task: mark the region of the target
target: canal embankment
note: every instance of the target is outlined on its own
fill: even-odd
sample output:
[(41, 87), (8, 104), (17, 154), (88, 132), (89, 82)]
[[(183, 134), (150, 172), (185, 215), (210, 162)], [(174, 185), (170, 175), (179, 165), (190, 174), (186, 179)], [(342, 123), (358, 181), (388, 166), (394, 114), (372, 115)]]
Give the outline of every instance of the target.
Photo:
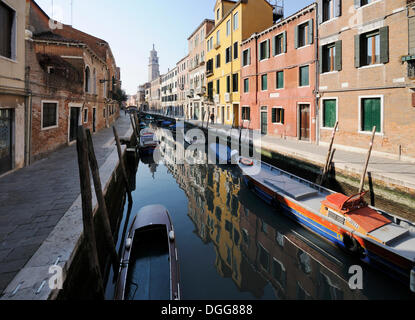
[[(87, 264), (82, 263), (86, 258), (83, 234), (82, 209), (77, 162), (76, 145), (72, 145), (47, 159), (43, 160), (26, 169), (16, 172), (16, 176), (9, 176), (4, 180), (0, 180), (0, 190), (4, 187), (7, 191), (8, 199), (1, 200), (13, 205), (13, 209), (8, 212), (0, 208), (0, 219), (5, 222), (0, 231), (8, 233), (1, 234), (0, 245), (0, 276), (3, 286), (1, 300), (42, 300), (55, 299), (67, 295), (73, 297), (83, 290), (83, 295), (77, 298), (87, 298), (89, 288)], [(116, 230), (119, 219), (118, 215), (125, 200), (125, 192), (120, 170), (118, 154), (115, 144), (112, 128), (107, 128), (93, 136), (94, 147), (99, 166), (99, 171), (112, 230)], [(106, 249), (103, 244), (102, 228), (95, 218), (97, 245), (102, 273), (106, 275), (108, 267), (108, 254), (103, 253)], [(122, 116), (114, 123), (121, 137), (131, 137), (133, 133), (129, 116)], [(51, 288), (49, 281), (60, 275), (58, 269), (62, 270), (63, 291)], [(93, 197), (92, 202), (95, 217), (98, 206), (94, 191), (92, 190)], [(122, 156), (126, 158), (126, 146), (122, 146)], [(14, 194), (14, 188), (18, 188), (20, 193)], [(19, 197), (20, 201), (16, 201), (15, 196)]]
[[(408, 161), (403, 161), (382, 155), (374, 150), (369, 165), (364, 189), (369, 191), (367, 198), (372, 205), (406, 219), (415, 221), (415, 164)], [(328, 146), (312, 144), (307, 142), (270, 136), (261, 136), (261, 152), (263, 161), (267, 162), (289, 172), (311, 181), (316, 181), (325, 166), (328, 150)], [(361, 176), (363, 171), (367, 153), (345, 150), (334, 144), (335, 151), (333, 161), (325, 185), (335, 191), (347, 194), (357, 193), (359, 188)], [(185, 122), (194, 127), (213, 130), (216, 135), (228, 136), (231, 127), (229, 126), (192, 120)], [(242, 134), (241, 138), (242, 142), (247, 134)], [(370, 141), (368, 136), (368, 149)], [(161, 116), (167, 119), (173, 119), (167, 117)], [(238, 135), (237, 130), (234, 134)]]

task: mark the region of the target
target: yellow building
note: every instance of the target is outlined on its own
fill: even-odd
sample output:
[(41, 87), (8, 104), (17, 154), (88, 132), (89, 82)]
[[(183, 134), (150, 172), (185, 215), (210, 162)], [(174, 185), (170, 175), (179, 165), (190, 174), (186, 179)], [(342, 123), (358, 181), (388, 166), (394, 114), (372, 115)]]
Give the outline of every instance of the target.
[(215, 18), (215, 26), (206, 37), (207, 61), (206, 66), (207, 88), (207, 93), (211, 106), (210, 110), (215, 112), (215, 122), (230, 125), (239, 126), (240, 102), (240, 74), (241, 64), (240, 60), (241, 56), (240, 48), (242, 41), (248, 38), (254, 33), (261, 31), (270, 27), (273, 23), (273, 7), (267, 0), (242, 0), (238, 1), (222, 0), (217, 0), (214, 8)]

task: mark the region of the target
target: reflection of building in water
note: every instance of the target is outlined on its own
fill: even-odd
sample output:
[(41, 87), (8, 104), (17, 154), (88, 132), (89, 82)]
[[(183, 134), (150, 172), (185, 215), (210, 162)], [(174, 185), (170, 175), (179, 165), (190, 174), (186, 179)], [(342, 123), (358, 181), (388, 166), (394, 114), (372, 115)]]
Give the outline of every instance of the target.
[(155, 174), (157, 171), (158, 166), (157, 162), (156, 164), (152, 155), (150, 155), (148, 156), (141, 157), (140, 161), (144, 164), (148, 165), (149, 169), (152, 174), (153, 179), (155, 178)]
[(359, 290), (350, 290), (348, 283), (350, 277), (344, 267), (310, 246), (292, 233), (288, 231), (281, 233), (241, 204), (240, 223), (242, 234), (242, 251), (246, 254), (249, 261), (261, 275), (274, 286), (275, 295), (281, 299), (322, 299), (326, 300), (351, 299), (367, 299)]
[(196, 232), (204, 243), (213, 242), (216, 253), (215, 265), (220, 276), (231, 278), (241, 291), (247, 291), (251, 293), (257, 298), (263, 297), (266, 287), (271, 283), (275, 296), (282, 299), (366, 299), (360, 291), (353, 291), (349, 289), (348, 282), (350, 276), (341, 264), (321, 253), (293, 234), (287, 225), (266, 220), (248, 209), (252, 207), (243, 194), (246, 190), (240, 190), (239, 178), (234, 177), (232, 173), (217, 166), (195, 165), (166, 165), (188, 197), (188, 214), (195, 226)]

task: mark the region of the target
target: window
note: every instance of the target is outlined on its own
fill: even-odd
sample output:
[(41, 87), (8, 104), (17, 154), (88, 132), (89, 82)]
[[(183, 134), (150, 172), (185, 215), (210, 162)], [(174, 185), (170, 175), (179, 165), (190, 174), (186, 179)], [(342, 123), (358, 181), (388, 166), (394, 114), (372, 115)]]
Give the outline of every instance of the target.
[[(88, 121), (88, 109), (84, 109), (84, 121), (82, 122), (87, 123)], [(113, 113), (113, 109), (111, 113), (112, 115)]]
[(244, 79), (244, 93), (248, 93), (249, 91), (249, 78), (245, 78), (247, 79)]
[(213, 72), (213, 59), (211, 59), (207, 61), (206, 68), (206, 73), (208, 74), (212, 74)]
[(219, 53), (216, 57), (216, 68), (220, 68), (221, 65), (220, 60), (220, 55)]
[(342, 68), (342, 41), (337, 41), (337, 42), (322, 46), (320, 50), (321, 50), (320, 55), (321, 56), (320, 61), (320, 72), (323, 73), (335, 71), (340, 71)]
[(381, 98), (361, 98), (361, 131), (366, 132), (371, 132), (376, 125), (376, 132), (380, 133), (382, 131), (381, 118)]
[(88, 66), (87, 66), (85, 70), (85, 92), (89, 93), (91, 89), (90, 85), (90, 81), (91, 79), (90, 70)]
[(238, 51), (239, 53), (238, 46), (238, 42), (235, 42), (234, 45), (233, 54), (234, 52), (234, 59), (238, 59)]
[(238, 92), (239, 90), (239, 77), (238, 73), (232, 75), (232, 84), (233, 92)]
[(355, 4), (358, 8), (359, 7), (375, 2), (377, 0), (355, 0)]
[(218, 30), (216, 34), (217, 42), (216, 40), (216, 45), (219, 46), (220, 44), (220, 30)]
[(260, 265), (261, 265), (263, 269), (269, 271), (270, 256), (267, 250), (259, 243), (258, 244), (258, 252)]
[(305, 86), (309, 86), (309, 66), (302, 66), (304, 67), (300, 67), (300, 81), (299, 86), (301, 87)]
[(16, 41), (15, 36), (16, 38), (16, 23), (15, 19), (16, 15), (14, 10), (13, 10), (1, 1), (0, 2), (0, 55), (7, 58), (15, 60), (16, 58)]
[(236, 12), (233, 17), (233, 29), (234, 31), (238, 29), (239, 27), (239, 14), (240, 13)]
[(248, 49), (244, 50), (242, 54), (242, 65), (243, 67), (251, 64), (250, 49), (249, 47)]
[(231, 61), (232, 57), (232, 47), (228, 47), (226, 50), (226, 61), (224, 62), (229, 63)]
[(276, 73), (276, 89), (283, 89), (284, 87), (284, 71), (280, 71)]
[(295, 31), (295, 48), (297, 49), (313, 43), (314, 29), (314, 20), (312, 19), (307, 22), (300, 25), (296, 26)]
[(273, 56), (280, 55), (278, 54), (286, 53), (286, 34), (285, 32), (283, 33), (278, 35), (273, 38)]
[(220, 9), (218, 8), (216, 13), (217, 19), (218, 20), (220, 20)]
[(261, 76), (261, 90), (264, 91), (268, 89), (267, 82), (267, 74), (265, 74)]
[(213, 99), (213, 82), (209, 82), (207, 86), (208, 96), (209, 99)]
[(217, 94), (220, 94), (220, 81), (218, 78), (216, 81)]
[(287, 280), (286, 271), (282, 263), (273, 258), (272, 265), (272, 273), (273, 277), (281, 286), (285, 288)]
[(272, 123), (284, 124), (284, 109), (282, 108), (273, 108), (272, 111)]
[(250, 119), (250, 107), (245, 106), (243, 107), (242, 108), (242, 120), (246, 120), (249, 121)]
[(97, 88), (96, 83), (97, 79), (96, 74), (96, 70), (94, 67), (93, 76), (93, 93), (96, 94), (97, 94)]
[(259, 45), (259, 61), (264, 60), (269, 58), (269, 40), (268, 40), (261, 42)]
[(211, 37), (207, 42), (207, 48), (208, 52), (213, 49), (213, 37)]
[(359, 68), (359, 67), (377, 64), (385, 64), (389, 62), (389, 27), (384, 27), (377, 30), (367, 33), (355, 36), (355, 67)]
[(56, 102), (42, 102), (42, 129), (46, 129), (55, 128), (58, 126), (58, 103)]
[(323, 0), (323, 9), (322, 7), (323, 13), (323, 18), (322, 16), (323, 22), (326, 21), (331, 20), (334, 16), (334, 11), (333, 13), (334, 7), (334, 1), (332, 0)]
[(231, 32), (231, 20), (228, 20), (226, 24), (226, 35), (229, 36)]
[(322, 115), (323, 119), (322, 120), (322, 126), (325, 128), (334, 128), (335, 125), (337, 120), (337, 103), (336, 99), (326, 99), (328, 100), (323, 100), (323, 106)]
[(229, 93), (230, 93), (230, 76), (227, 76), (226, 81), (226, 89), (227, 87), (226, 92)]

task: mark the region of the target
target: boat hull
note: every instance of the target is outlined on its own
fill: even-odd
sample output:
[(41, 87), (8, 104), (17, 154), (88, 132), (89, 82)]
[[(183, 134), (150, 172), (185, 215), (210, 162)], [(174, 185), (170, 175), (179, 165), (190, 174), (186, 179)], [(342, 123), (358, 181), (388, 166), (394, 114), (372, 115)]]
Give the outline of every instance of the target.
[[(249, 176), (243, 175), (243, 182), (258, 196), (267, 203), (275, 208), (280, 212), (304, 227), (336, 246), (347, 251), (347, 247), (343, 241), (344, 235), (350, 234), (348, 231), (326, 220), (296, 203), (291, 199), (268, 188)], [(363, 248), (363, 252), (357, 257), (362, 261), (380, 270), (388, 273), (389, 275), (405, 284), (408, 283), (412, 268), (414, 267), (413, 262), (398, 255), (372, 242), (353, 234), (353, 236)]]

